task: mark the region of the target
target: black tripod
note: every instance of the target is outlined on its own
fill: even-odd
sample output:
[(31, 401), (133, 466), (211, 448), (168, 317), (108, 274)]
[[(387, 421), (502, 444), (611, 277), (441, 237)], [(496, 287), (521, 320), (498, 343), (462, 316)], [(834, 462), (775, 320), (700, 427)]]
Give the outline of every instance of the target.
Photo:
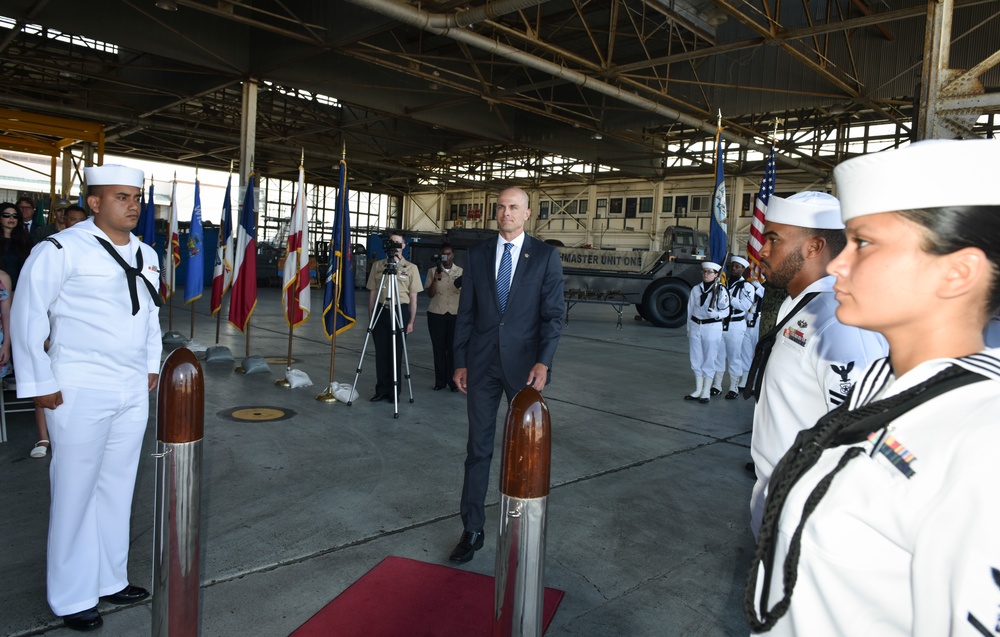
[[(394, 418), (398, 418), (398, 408), (400, 385), (397, 364), (397, 338), (406, 327), (402, 317), (402, 307), (399, 296), (397, 275), (397, 265), (394, 259), (396, 253), (390, 250), (375, 299), (381, 298), (383, 290), (387, 291), (385, 303), (381, 304), (371, 312), (371, 317), (367, 330), (366, 337), (357, 368), (352, 390), (354, 396), (359, 377), (361, 373), (365, 354), (375, 326), (384, 310), (389, 309), (390, 313), (390, 337), (391, 343), (392, 389), (394, 408)], [(399, 340), (402, 346), (404, 369), (409, 392), (409, 403), (414, 402), (405, 337)], [(352, 405), (353, 401), (347, 404)]]

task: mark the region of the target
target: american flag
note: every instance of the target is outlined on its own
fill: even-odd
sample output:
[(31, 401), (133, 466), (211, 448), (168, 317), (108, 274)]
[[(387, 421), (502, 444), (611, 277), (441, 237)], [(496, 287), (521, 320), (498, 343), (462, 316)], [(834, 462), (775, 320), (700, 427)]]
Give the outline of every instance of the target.
[(774, 147), (772, 143), (759, 191), (755, 199), (753, 219), (751, 223), (750, 234), (747, 245), (747, 250), (750, 267), (746, 277), (749, 280), (760, 280), (760, 255), (759, 251), (763, 244), (764, 238), (765, 214), (770, 198), (774, 193), (776, 177)]

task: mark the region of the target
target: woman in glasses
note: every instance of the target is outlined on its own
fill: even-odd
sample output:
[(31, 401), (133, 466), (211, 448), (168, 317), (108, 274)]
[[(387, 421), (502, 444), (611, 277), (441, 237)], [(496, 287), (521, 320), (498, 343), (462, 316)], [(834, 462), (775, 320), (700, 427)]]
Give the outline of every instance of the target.
[(881, 332), (890, 344), (889, 357), (870, 365), (846, 402), (800, 435), (774, 471), (744, 606), (752, 630), (773, 635), (837, 635), (866, 636), (997, 635), (1000, 621), (1000, 471), (996, 450), (1000, 447), (1000, 349), (984, 348), (983, 328), (1000, 307), (1000, 190), (993, 174), (1000, 159), (1000, 142), (991, 140), (931, 141), (848, 160), (834, 170), (849, 245), (827, 268), (836, 277), (837, 316), (843, 323)]
[(31, 241), (15, 204), (5, 202), (0, 205), (0, 228), (2, 228), (2, 238), (0, 238), (0, 269), (8, 273), (15, 288), (16, 286), (20, 271), (31, 250)]

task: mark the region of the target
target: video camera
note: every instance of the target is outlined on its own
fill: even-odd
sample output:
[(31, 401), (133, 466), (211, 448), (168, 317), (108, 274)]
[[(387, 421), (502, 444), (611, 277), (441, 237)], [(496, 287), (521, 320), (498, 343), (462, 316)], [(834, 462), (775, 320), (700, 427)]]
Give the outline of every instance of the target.
[(391, 259), (397, 256), (398, 251), (403, 248), (403, 244), (398, 242), (392, 241), (391, 238), (383, 239), (382, 247), (388, 259)]

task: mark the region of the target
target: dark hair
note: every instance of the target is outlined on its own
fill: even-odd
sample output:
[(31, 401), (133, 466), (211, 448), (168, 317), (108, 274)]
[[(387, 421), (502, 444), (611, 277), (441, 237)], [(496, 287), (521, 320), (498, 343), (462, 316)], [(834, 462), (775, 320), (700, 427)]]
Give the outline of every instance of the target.
[[(14, 251), (22, 261), (26, 259), (30, 253), (32, 245), (31, 240), (23, 221), (18, 213), (14, 218), (16, 223), (11, 232), (11, 236), (9, 240), (4, 237), (2, 231), (0, 231), (0, 252), (7, 252)], [(11, 209), (16, 213), (17, 209), (16, 205), (8, 202), (0, 203), (0, 212)], [(25, 198), (17, 200), (20, 201)]]
[(931, 255), (946, 255), (968, 247), (980, 249), (991, 264), (992, 276), (988, 301), (987, 313), (990, 317), (1000, 309), (1000, 206), (952, 206), (910, 210), (898, 212), (904, 218), (922, 227), (926, 233), (922, 248)]
[(815, 229), (810, 232), (814, 235), (824, 239), (829, 250), (831, 259), (836, 258), (845, 247), (847, 242), (845, 230), (841, 229)]
[(24, 195), (17, 199), (17, 204), (24, 202), (28, 203), (34, 208), (35, 204), (34, 200), (30, 196)]
[(440, 245), (439, 250), (442, 251), (446, 248), (454, 250), (452, 244), (451, 245), (448, 241), (444, 242)]
[(67, 214), (72, 211), (78, 211), (83, 213), (85, 217), (89, 216), (86, 210), (82, 206), (75, 204), (73, 204), (66, 207), (64, 212)]

